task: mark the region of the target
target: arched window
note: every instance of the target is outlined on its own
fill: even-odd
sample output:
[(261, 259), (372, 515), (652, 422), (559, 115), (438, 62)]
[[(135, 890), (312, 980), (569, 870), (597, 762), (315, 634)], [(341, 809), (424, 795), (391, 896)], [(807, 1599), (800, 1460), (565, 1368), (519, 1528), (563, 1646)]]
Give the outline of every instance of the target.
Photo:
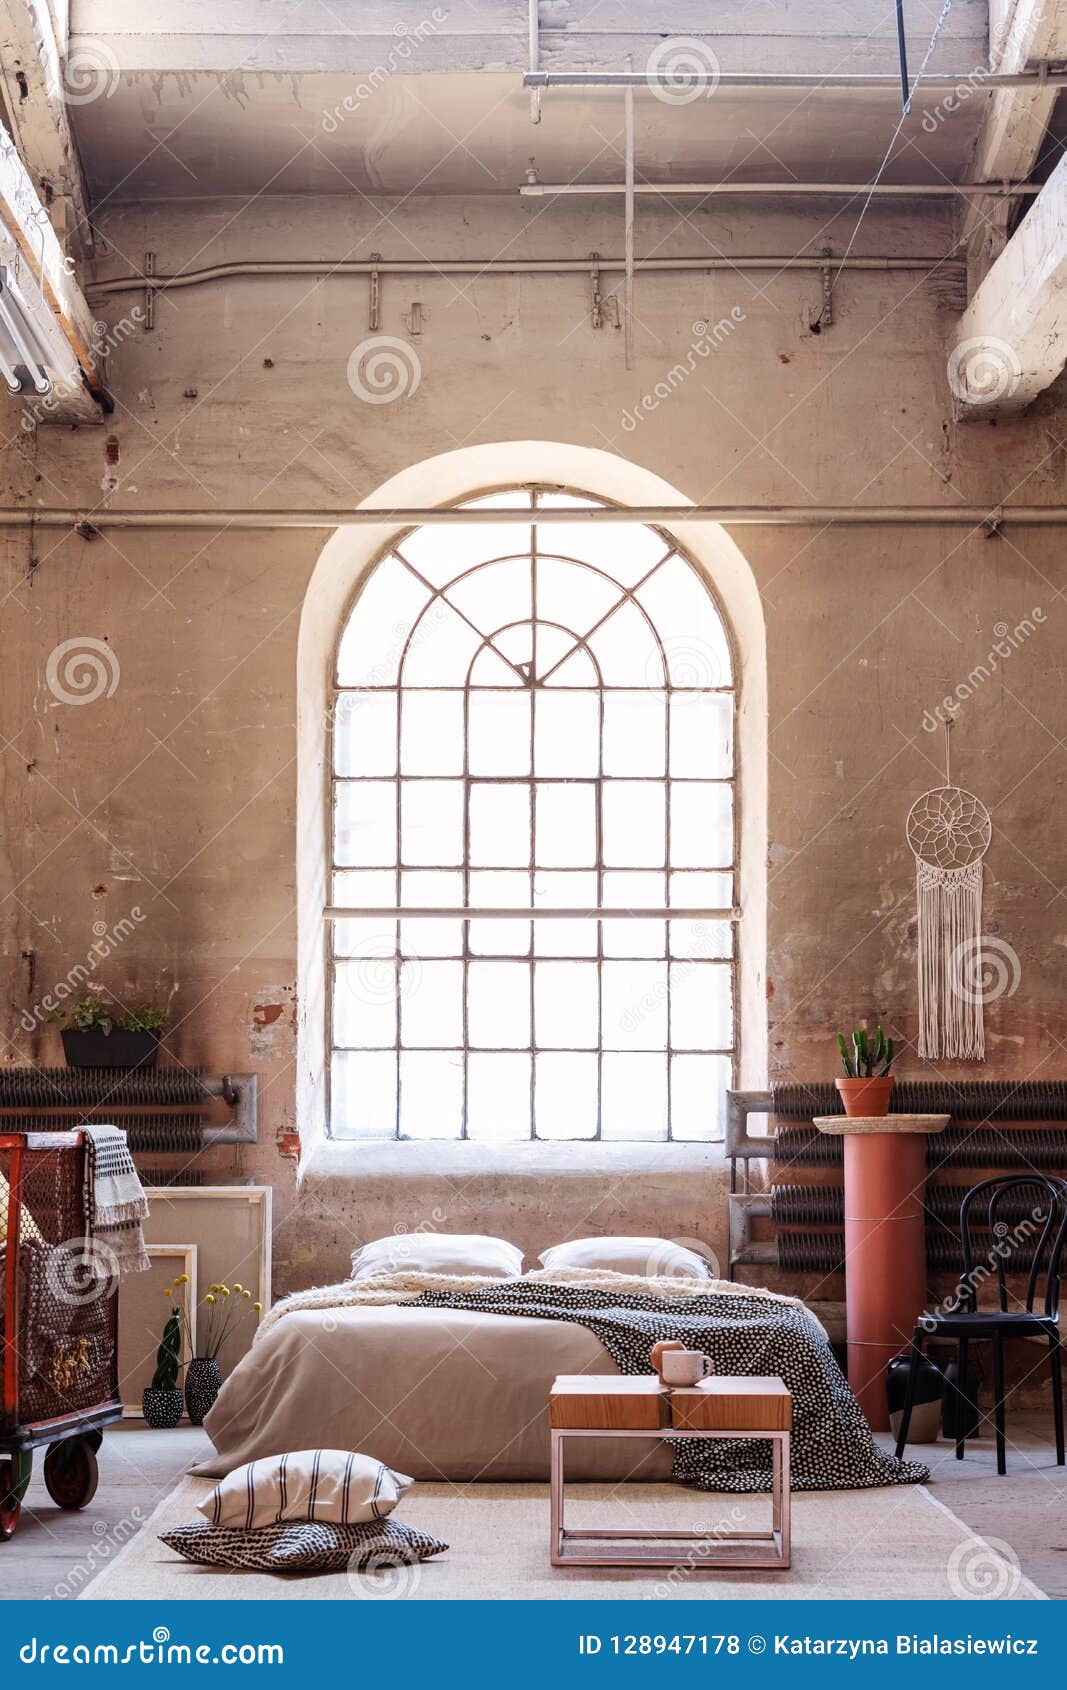
[(338, 644), (332, 717), (332, 904), (326, 913), (331, 1133), (337, 1138), (708, 1140), (720, 1138), (724, 1090), (735, 1081), (735, 703), (730, 641), (708, 585), (671, 539), (640, 523), (538, 520), (538, 511), (579, 509), (597, 500), (528, 487), (468, 501), (469, 510), (528, 507), (531, 517), (411, 530), (374, 566), (351, 607)]

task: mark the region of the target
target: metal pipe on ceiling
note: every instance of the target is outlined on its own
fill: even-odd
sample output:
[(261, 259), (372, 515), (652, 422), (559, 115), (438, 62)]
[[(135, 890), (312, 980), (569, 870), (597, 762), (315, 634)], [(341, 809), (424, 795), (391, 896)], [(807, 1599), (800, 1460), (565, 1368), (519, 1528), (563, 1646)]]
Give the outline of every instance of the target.
[(624, 242), (624, 328), (625, 368), (632, 371), (634, 364), (634, 286), (635, 264), (635, 108), (633, 87), (628, 85), (624, 93), (625, 167)]
[[(126, 275), (86, 284), (84, 292), (92, 298), (131, 292), (162, 292), (230, 278), (276, 276), (405, 274), (432, 275), (590, 274), (591, 258), (510, 259), (506, 260), (379, 260), (238, 260), (178, 274)], [(828, 260), (826, 256), (732, 256), (652, 257), (634, 260), (636, 272), (702, 272), (720, 270), (823, 270), (829, 261), (837, 269), (864, 271), (926, 271), (965, 268), (964, 261), (945, 256), (850, 256)], [(625, 257), (597, 257), (596, 264), (601, 271), (625, 272)]]
[(706, 521), (728, 526), (825, 528), (829, 527), (882, 526), (984, 527), (991, 532), (1010, 524), (1045, 527), (1067, 525), (1067, 505), (947, 506), (737, 506), (700, 504), (676, 505), (538, 507), (535, 515), (529, 506), (463, 508), (454, 506), (297, 509), (136, 510), (44, 507), (0, 507), (0, 528), (71, 528), (90, 539), (96, 530), (177, 528), (266, 530), (277, 529), (331, 530), (344, 525), (403, 527), (431, 524), (440, 526), (493, 525), (503, 522), (554, 524), (646, 523), (672, 526)]
[[(839, 89), (900, 92), (900, 78), (898, 73), (813, 73), (725, 72), (694, 73), (658, 71), (561, 71), (531, 70), (523, 73), (523, 85), (529, 88), (646, 87), (651, 91), (663, 86), (674, 91), (688, 87), (720, 91), (734, 88), (807, 89), (834, 91)], [(954, 73), (925, 73), (912, 93), (912, 99), (921, 90), (938, 91), (972, 86), (978, 79), (982, 87), (1067, 87), (1067, 69), (1042, 67), (1018, 72), (987, 72), (971, 70)]]
[[(795, 197), (800, 196), (842, 197), (861, 196), (909, 198), (935, 198), (974, 197), (1003, 198), (1039, 194), (1043, 185), (1034, 183), (999, 182), (995, 183), (876, 184), (824, 182), (816, 183), (785, 182), (781, 183), (727, 181), (723, 182), (643, 182), (635, 184), (634, 192), (640, 195), (689, 196), (722, 195)], [(520, 185), (518, 192), (522, 197), (617, 195), (625, 193), (627, 184), (575, 182), (554, 184), (537, 182)]]

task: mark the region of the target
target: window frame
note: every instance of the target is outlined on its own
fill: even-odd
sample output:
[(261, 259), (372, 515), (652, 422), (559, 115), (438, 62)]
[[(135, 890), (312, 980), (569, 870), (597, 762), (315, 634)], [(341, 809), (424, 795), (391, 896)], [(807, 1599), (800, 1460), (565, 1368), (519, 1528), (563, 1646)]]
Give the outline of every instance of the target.
[[(537, 1044), (532, 1016), (529, 1045), (521, 1048), (531, 1056), (530, 1129), (528, 1136), (494, 1141), (482, 1138), (471, 1139), (467, 1130), (468, 1079), (466, 1065), (470, 1056), (484, 1053), (482, 1047), (471, 1046), (467, 1021), (467, 974), (471, 963), (516, 961), (530, 964), (532, 999), (536, 962), (568, 961), (554, 956), (539, 958), (533, 937), (528, 957), (470, 951), (470, 924), (484, 918), (549, 919), (543, 911), (475, 906), (467, 903), (435, 913), (431, 919), (455, 919), (463, 926), (461, 965), (464, 970), (463, 1019), (464, 1043), (439, 1047), (444, 1052), (457, 1052), (465, 1059), (463, 1119), (454, 1135), (436, 1137), (404, 1135), (400, 1130), (400, 1028), (398, 1019), (395, 1049), (398, 1058), (397, 1105), (393, 1132), (372, 1137), (335, 1132), (333, 1116), (333, 1059), (339, 1050), (368, 1048), (337, 1045), (334, 1035), (335, 964), (339, 959), (333, 946), (336, 923), (345, 913), (357, 917), (382, 917), (396, 922), (397, 943), (396, 960), (401, 961), (400, 921), (415, 918), (419, 906), (351, 907), (333, 905), (335, 876), (346, 867), (336, 862), (336, 786), (347, 779), (384, 779), (396, 785), (398, 835), (396, 869), (399, 885), (402, 857), (400, 806), (404, 780), (429, 779), (433, 776), (402, 776), (399, 730), (395, 776), (340, 777), (335, 770), (335, 722), (341, 697), (375, 688), (340, 684), (339, 663), (342, 643), (361, 597), (381, 565), (394, 554), (411, 569), (403, 554), (405, 541), (428, 525), (416, 523), (392, 535), (368, 563), (346, 601), (334, 635), (329, 661), (323, 778), (326, 907), (320, 911), (323, 951), (324, 1014), (322, 1018), (325, 1131), (327, 1139), (340, 1144), (384, 1144), (395, 1143), (441, 1145), (465, 1142), (512, 1144), (652, 1144), (675, 1143), (692, 1145), (722, 1143), (722, 1137), (673, 1139), (669, 1104), (664, 1138), (603, 1137), (600, 1113), (603, 1084), (599, 1065), (604, 1055), (601, 1027), (595, 1052), (598, 1058), (598, 1107), (595, 1133), (578, 1137), (541, 1138), (537, 1135), (534, 1102), (536, 1066), (533, 1059), (542, 1048)], [(627, 601), (645, 618), (657, 647), (663, 652), (663, 638), (650, 612), (634, 596), (641, 584), (674, 554), (695, 574), (718, 619), (730, 658), (730, 685), (695, 689), (703, 693), (729, 695), (731, 740), (730, 774), (723, 777), (672, 777), (668, 763), (663, 777), (622, 775), (610, 778), (665, 783), (667, 840), (671, 824), (671, 782), (691, 779), (729, 787), (731, 795), (731, 862), (726, 868), (703, 871), (729, 875), (733, 896), (730, 910), (669, 905), (671, 873), (688, 871), (671, 866), (669, 844), (664, 871), (667, 905), (651, 909), (628, 909), (606, 905), (576, 907), (565, 915), (598, 924), (596, 952), (593, 959), (598, 972), (598, 1002), (603, 1005), (603, 971), (605, 962), (632, 960), (635, 965), (663, 961), (670, 991), (670, 967), (686, 959), (672, 957), (668, 921), (675, 919), (730, 921), (732, 929), (729, 956), (705, 959), (701, 966), (724, 967), (730, 975), (730, 1047), (692, 1051), (674, 1046), (669, 1039), (657, 1053), (668, 1068), (674, 1056), (692, 1054), (729, 1058), (731, 1087), (738, 1086), (741, 1063), (741, 958), (739, 925), (741, 920), (742, 830), (741, 755), (739, 728), (742, 676), (736, 637), (726, 610), (706, 572), (676, 536), (656, 524), (636, 522), (632, 525), (653, 532), (663, 544), (663, 555), (649, 572), (628, 587), (601, 570), (619, 596), (609, 611), (581, 635), (565, 630), (574, 641), (574, 650), (586, 648), (586, 640)], [(587, 504), (625, 508), (622, 503), (573, 485), (542, 481), (500, 483), (467, 491), (443, 507), (459, 509), (493, 496), (524, 495), (530, 499), (530, 524), (513, 517), (505, 518), (527, 541), (510, 556), (530, 556), (536, 566), (536, 523), (539, 496), (565, 495)], [(665, 950), (663, 958), (604, 956), (602, 924), (609, 920), (634, 920), (643, 918), (665, 922)], [(464, 708), (464, 766), (461, 778), (467, 800), (464, 805), (464, 851), (457, 871), (468, 878), (472, 870), (470, 855), (469, 794), (474, 785), (534, 784), (539, 779), (573, 785), (575, 777), (538, 777), (532, 760), (529, 775), (473, 777), (469, 770), (470, 729), (466, 704)], [(399, 728), (400, 701), (405, 690), (401, 670), (415, 630), (435, 599), (444, 597), (452, 587), (492, 560), (482, 559), (438, 587), (424, 580), (432, 596), (406, 635), (397, 662), (397, 681), (381, 689), (396, 696)], [(664, 686), (649, 685), (646, 689), (620, 684), (604, 684), (598, 668), (597, 682), (587, 689), (601, 698), (598, 728), (600, 773), (589, 778), (592, 787), (603, 790), (604, 696), (609, 691), (662, 693), (666, 700), (680, 688), (672, 684), (664, 661)], [(641, 872), (632, 867), (614, 870), (604, 862), (603, 843), (599, 838), (595, 861), (587, 872), (596, 874), (601, 896), (604, 872)], [(472, 687), (469, 671), (465, 681), (412, 687), (407, 690), (433, 692), (457, 690), (468, 700)], [(481, 641), (479, 652), (488, 649), (495, 638), (475, 629)], [(517, 872), (543, 872), (543, 865), (536, 865), (532, 861)], [(586, 559), (574, 559), (576, 566), (598, 569)], [(497, 1046), (484, 1052), (495, 1055)]]

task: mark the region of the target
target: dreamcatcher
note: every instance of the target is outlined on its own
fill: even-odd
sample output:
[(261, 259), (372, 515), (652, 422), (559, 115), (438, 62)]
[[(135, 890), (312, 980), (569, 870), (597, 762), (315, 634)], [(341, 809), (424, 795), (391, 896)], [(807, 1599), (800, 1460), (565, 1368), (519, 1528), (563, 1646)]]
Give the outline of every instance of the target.
[(913, 804), (907, 819), (907, 839), (917, 861), (919, 1057), (985, 1060), (982, 993), (965, 990), (964, 974), (981, 949), (983, 860), (991, 839), (991, 819), (985, 806), (974, 794), (951, 784), (950, 739), (946, 723), (946, 785), (927, 791)]

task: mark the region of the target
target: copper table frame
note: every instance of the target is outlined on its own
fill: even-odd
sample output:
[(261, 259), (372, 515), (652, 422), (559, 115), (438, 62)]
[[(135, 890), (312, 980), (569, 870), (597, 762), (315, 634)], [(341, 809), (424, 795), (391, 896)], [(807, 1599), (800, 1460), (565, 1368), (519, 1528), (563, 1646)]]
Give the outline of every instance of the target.
[[(791, 1564), (791, 1521), (790, 1432), (760, 1429), (684, 1430), (667, 1427), (656, 1429), (552, 1428), (550, 1435), (550, 1561), (552, 1566), (675, 1567), (683, 1565), (690, 1570), (788, 1570)], [(594, 1529), (570, 1530), (565, 1525), (564, 1447), (566, 1439), (593, 1437), (678, 1441), (694, 1438), (769, 1441), (774, 1446), (771, 1495), (772, 1521), (770, 1532), (722, 1532)], [(612, 1546), (620, 1540), (647, 1544), (645, 1548), (619, 1551)], [(714, 1552), (671, 1547), (686, 1544), (714, 1545)]]

